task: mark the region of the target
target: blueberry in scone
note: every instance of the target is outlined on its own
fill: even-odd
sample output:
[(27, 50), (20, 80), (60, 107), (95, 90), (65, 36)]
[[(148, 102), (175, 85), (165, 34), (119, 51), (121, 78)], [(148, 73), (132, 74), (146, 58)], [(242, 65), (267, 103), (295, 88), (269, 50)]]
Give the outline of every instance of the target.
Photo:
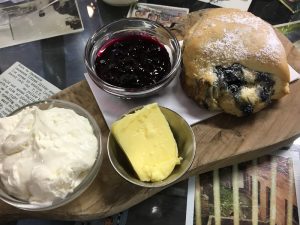
[(181, 78), (183, 88), (187, 94), (199, 104), (203, 105), (211, 110), (222, 110), (233, 115), (242, 116), (254, 113), (262, 109), (271, 103), (273, 99), (278, 99), (289, 93), (289, 82), (290, 76), (285, 51), (272, 26), (250, 13), (233, 9), (212, 9), (204, 12), (201, 18), (188, 31), (184, 39), (183, 60), (184, 72)]

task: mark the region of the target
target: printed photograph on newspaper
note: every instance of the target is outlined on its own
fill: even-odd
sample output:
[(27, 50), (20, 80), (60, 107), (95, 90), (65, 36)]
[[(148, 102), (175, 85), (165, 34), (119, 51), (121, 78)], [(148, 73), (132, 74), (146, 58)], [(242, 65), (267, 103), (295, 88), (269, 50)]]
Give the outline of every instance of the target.
[(38, 1), (28, 0), (22, 0), (15, 4), (14, 1), (10, 1), (0, 2), (0, 48), (47, 38), (61, 35), (83, 31), (83, 26), (76, 0), (62, 0), (58, 1), (52, 0), (42, 0)]
[(196, 177), (195, 184), (195, 195), (194, 224), (199, 225), (255, 225), (299, 225), (297, 197), (296, 196), (294, 167), (295, 163), (299, 165), (299, 152), (290, 151), (279, 151), (274, 154), (261, 157), (254, 160), (215, 170)]
[(134, 17), (143, 18), (158, 22), (159, 23), (166, 27), (171, 27), (173, 23), (174, 23), (183, 16), (187, 15), (189, 13), (189, 9), (187, 8), (183, 8), (167, 6), (143, 3), (132, 4), (128, 12), (127, 17)]

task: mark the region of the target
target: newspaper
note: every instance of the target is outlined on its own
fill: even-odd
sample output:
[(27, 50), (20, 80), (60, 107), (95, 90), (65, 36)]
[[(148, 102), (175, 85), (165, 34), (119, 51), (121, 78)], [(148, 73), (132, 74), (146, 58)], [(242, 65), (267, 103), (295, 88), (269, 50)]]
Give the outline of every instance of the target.
[(0, 118), (9, 115), (13, 111), (23, 106), (33, 102), (46, 99), (50, 96), (60, 91), (59, 89), (39, 76), (35, 73), (20, 63), (16, 62), (8, 69), (0, 75)]
[(127, 15), (127, 17), (134, 17), (143, 18), (158, 22), (159, 23), (166, 27), (170, 27), (179, 19), (183, 16), (187, 15), (189, 13), (189, 9), (187, 8), (183, 8), (167, 6), (143, 3), (135, 3), (137, 4), (132, 4)]
[(298, 207), (299, 199), (299, 195), (300, 179), (300, 139), (297, 139), (294, 143), (288, 150), (280, 150), (268, 155), (246, 162), (215, 170), (195, 177), (195, 202), (193, 222), (185, 225), (217, 224), (215, 225), (226, 224), (232, 224), (236, 225), (241, 224), (269, 224), (273, 225), (278, 224), (295, 225), (299, 225), (299, 211)]
[(47, 38), (72, 33), (83, 31), (83, 26), (76, 0), (65, 0), (55, 1), (41, 0), (37, 1), (27, 0), (16, 4), (14, 2), (8, 1), (5, 3), (0, 4), (0, 48), (11, 46), (28, 42)]
[(253, 0), (197, 0), (199, 1), (212, 4), (213, 5), (214, 5), (225, 8), (232, 8), (239, 9), (245, 11), (247, 11), (249, 8), (252, 1)]

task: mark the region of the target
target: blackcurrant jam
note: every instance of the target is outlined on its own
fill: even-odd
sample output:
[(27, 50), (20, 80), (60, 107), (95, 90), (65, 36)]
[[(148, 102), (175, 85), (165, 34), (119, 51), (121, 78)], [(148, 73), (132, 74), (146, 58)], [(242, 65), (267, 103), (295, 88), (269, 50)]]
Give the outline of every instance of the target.
[(133, 34), (111, 40), (99, 49), (95, 62), (95, 69), (98, 76), (106, 82), (112, 85), (125, 88), (140, 88), (155, 84), (165, 77), (171, 71), (171, 64), (169, 55), (165, 47), (155, 39), (147, 35), (141, 34)]

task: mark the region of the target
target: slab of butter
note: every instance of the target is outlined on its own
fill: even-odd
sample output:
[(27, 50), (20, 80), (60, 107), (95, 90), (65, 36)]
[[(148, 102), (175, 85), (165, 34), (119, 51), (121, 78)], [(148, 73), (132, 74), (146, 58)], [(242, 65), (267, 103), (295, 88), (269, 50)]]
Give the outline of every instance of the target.
[(157, 104), (153, 103), (144, 107), (132, 114), (129, 114), (112, 124), (112, 133), (124, 151), (138, 176), (141, 181), (145, 181), (154, 182), (161, 181), (168, 177), (172, 172), (176, 164), (180, 164), (180, 159), (178, 156), (178, 152), (177, 145), (167, 121)]

